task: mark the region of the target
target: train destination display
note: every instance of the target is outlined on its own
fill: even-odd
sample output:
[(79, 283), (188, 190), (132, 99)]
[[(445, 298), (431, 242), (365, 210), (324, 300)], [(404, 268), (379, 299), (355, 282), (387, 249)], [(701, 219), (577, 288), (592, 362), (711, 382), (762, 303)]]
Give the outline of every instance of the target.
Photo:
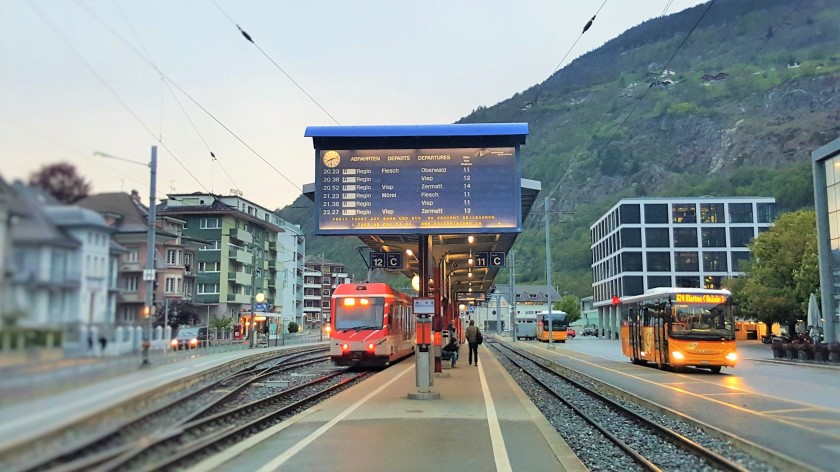
[(484, 231), (491, 232), (516, 232), (520, 226), (520, 185), (515, 147), (494, 148), (411, 149), (383, 150), (319, 150), (316, 168), (316, 203), (318, 210), (318, 229), (320, 234), (397, 233), (450, 233)]

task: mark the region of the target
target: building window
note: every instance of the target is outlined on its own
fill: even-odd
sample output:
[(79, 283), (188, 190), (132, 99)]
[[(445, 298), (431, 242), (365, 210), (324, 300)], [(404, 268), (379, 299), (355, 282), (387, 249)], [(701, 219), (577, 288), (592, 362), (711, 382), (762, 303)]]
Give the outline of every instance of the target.
[(133, 323), (136, 318), (136, 309), (131, 306), (123, 306), (121, 312), (122, 310), (121, 317), (121, 321), (124, 323)]
[(676, 276), (676, 286), (682, 288), (701, 288), (699, 277), (695, 276)]
[(127, 292), (136, 292), (138, 288), (139, 276), (125, 276), (124, 281), (124, 287)]
[(644, 204), (645, 216), (645, 220), (646, 224), (657, 223), (668, 223), (668, 204)]
[(702, 247), (727, 247), (725, 228), (703, 228), (701, 231)]
[(725, 272), (728, 270), (727, 259), (727, 252), (703, 252), (703, 270), (707, 272)]
[(621, 247), (633, 248), (637, 248), (641, 247), (641, 228), (622, 228), (620, 232), (621, 236)]
[(330, 296), (330, 290), (326, 289), (322, 290), (322, 296)]
[(138, 262), (139, 260), (139, 249), (133, 248), (135, 249), (130, 249), (128, 253), (124, 255), (125, 261), (126, 262)]
[(198, 284), (198, 294), (219, 294), (219, 283), (211, 283), (209, 284)]
[(619, 211), (619, 216), (620, 224), (637, 224), (641, 223), (640, 210), (640, 206), (637, 204), (621, 204)]
[(775, 208), (774, 204), (770, 203), (757, 203), (757, 215), (756, 219), (758, 223), (771, 223), (775, 218)]
[(753, 221), (752, 203), (729, 203), (729, 223), (752, 223)]
[(212, 244), (206, 245), (199, 249), (202, 250), (207, 251), (216, 250), (220, 250), (221, 248), (221, 241), (217, 240), (212, 242)]
[(671, 269), (670, 256), (670, 252), (649, 252), (646, 254), (647, 264), (647, 271), (652, 272), (669, 272)]
[(183, 257), (185, 266), (190, 266), (191, 268), (193, 261), (193, 254), (191, 253), (184, 253)]
[(724, 223), (724, 212), (723, 203), (701, 203), (701, 223)]
[(697, 252), (675, 252), (674, 256), (675, 262), (675, 270), (678, 272), (694, 272), (699, 271), (699, 260)]
[(752, 227), (730, 227), (730, 242), (731, 247), (736, 248), (736, 247), (741, 248), (746, 247), (749, 243), (754, 237), (754, 231)]
[(751, 261), (751, 253), (748, 251), (732, 251), (731, 255), (732, 257), (732, 266), (736, 271), (740, 272), (744, 272), (747, 264)]
[(643, 277), (639, 276), (623, 276), (622, 279), (622, 295), (625, 296), (639, 295), (643, 293)]
[(660, 287), (671, 287), (672, 285), (671, 276), (647, 276), (648, 285), (648, 289)]
[(697, 232), (696, 228), (684, 228), (674, 228), (674, 247), (697, 247)]
[(221, 218), (202, 218), (200, 221), (200, 229), (221, 229)]
[(176, 278), (172, 278), (168, 277), (165, 280), (165, 293), (176, 293), (177, 287)]
[(672, 211), (672, 221), (675, 223), (696, 223), (696, 205), (693, 203), (674, 203)]
[(621, 254), (622, 262), (622, 271), (631, 272), (638, 271), (642, 271), (642, 254), (639, 252), (625, 252)]
[(669, 232), (668, 228), (645, 228), (646, 244), (647, 247), (669, 247), (670, 243)]
[(198, 268), (199, 272), (219, 272), (219, 268), (220, 264), (219, 262), (198, 262)]
[(176, 265), (178, 262), (178, 251), (176, 250), (171, 249), (167, 250), (167, 264), (170, 265)]

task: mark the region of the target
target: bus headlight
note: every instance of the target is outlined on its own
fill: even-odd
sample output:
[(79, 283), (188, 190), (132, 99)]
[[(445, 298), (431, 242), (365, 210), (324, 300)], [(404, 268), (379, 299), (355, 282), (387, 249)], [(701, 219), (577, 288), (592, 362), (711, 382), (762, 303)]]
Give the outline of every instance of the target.
[(672, 357), (676, 360), (684, 360), (685, 357), (681, 352), (677, 351), (673, 351), (671, 354)]
[(737, 361), (737, 355), (735, 352), (731, 352), (726, 355), (726, 359), (731, 362), (733, 362)]

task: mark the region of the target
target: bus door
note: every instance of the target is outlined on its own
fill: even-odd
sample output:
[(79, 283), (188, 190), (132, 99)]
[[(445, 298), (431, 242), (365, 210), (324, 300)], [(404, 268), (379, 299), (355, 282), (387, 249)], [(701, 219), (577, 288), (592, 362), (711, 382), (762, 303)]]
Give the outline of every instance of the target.
[(639, 308), (629, 308), (628, 322), (629, 334), (629, 339), (633, 360), (640, 359), (642, 354), (640, 354), (642, 343), (642, 321)]
[(666, 337), (665, 331), (667, 311), (658, 305), (653, 310), (649, 311), (650, 318), (650, 324), (653, 328), (654, 338), (654, 343), (656, 354), (658, 364), (663, 365), (669, 363), (667, 335)]

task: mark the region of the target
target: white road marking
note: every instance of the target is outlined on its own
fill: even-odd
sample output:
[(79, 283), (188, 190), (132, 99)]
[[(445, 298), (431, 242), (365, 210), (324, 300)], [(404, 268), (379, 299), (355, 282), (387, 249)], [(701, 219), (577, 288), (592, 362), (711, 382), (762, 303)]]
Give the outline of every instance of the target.
[(478, 366), (480, 380), (485, 403), (486, 412), (488, 421), (495, 464), (497, 472), (512, 472), (512, 469), (499, 423), (495, 407), (486, 379), (483, 369), (483, 363)]
[(259, 469), (257, 472), (272, 472), (276, 470), (292, 457), (325, 433), (332, 427), (350, 414), (371, 398), (389, 386), (409, 371), (415, 368), (413, 365), (407, 368), (390, 380), (356, 402), (334, 418), (284, 452), (276, 458)]

